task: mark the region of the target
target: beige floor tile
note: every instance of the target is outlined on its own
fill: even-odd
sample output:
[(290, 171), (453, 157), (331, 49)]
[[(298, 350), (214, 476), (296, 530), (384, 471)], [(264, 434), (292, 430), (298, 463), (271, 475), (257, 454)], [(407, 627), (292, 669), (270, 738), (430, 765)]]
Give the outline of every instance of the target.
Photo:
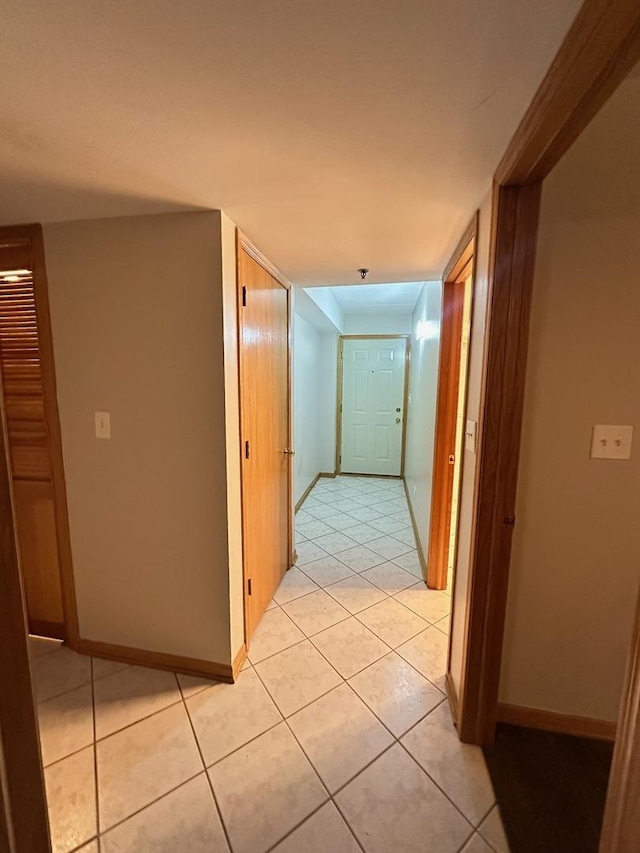
[(448, 649), (448, 638), (436, 628), (432, 626), (425, 631), (398, 647), (396, 651), (424, 676), (439, 688), (446, 672)]
[(130, 665), (119, 661), (109, 660), (93, 657), (92, 662), (93, 677), (94, 681), (114, 674), (115, 673), (128, 667)]
[(331, 801), (324, 805), (283, 841), (274, 848), (272, 853), (360, 853), (360, 848), (337, 809)]
[(357, 614), (357, 618), (393, 649), (427, 628), (428, 624), (416, 614), (392, 598), (387, 598), (377, 604)]
[(373, 551), (381, 555), (387, 560), (391, 560), (411, 551), (411, 546), (391, 536), (385, 536), (369, 542), (367, 546)]
[(57, 650), (61, 647), (62, 642), (58, 640), (35, 636), (29, 636), (28, 641), (29, 655), (32, 660), (40, 655), (49, 653)]
[(305, 641), (272, 657), (256, 666), (256, 671), (282, 713), (286, 718), (341, 683), (342, 679), (333, 668), (309, 641)]
[(305, 541), (296, 546), (297, 558), (296, 564), (300, 566), (327, 556), (327, 552), (313, 542), (311, 541)]
[(365, 544), (376, 539), (380, 538), (380, 532), (370, 525), (362, 522), (356, 522), (356, 526), (348, 528), (347, 535), (357, 543), (360, 544)]
[(299, 532), (296, 529), (295, 534), (295, 544), (299, 544), (303, 542), (308, 541), (307, 537), (303, 535)]
[(310, 636), (335, 624), (349, 617), (349, 612), (342, 607), (338, 602), (323, 590), (319, 589), (315, 592), (282, 606), (284, 610), (306, 636)]
[(390, 651), (389, 647), (352, 616), (351, 618), (332, 627), (314, 636), (311, 641), (344, 678), (348, 678), (385, 655)]
[(254, 671), (248, 670), (234, 685), (219, 683), (185, 701), (205, 763), (207, 767), (278, 723), (281, 719), (280, 713)]
[(315, 772), (284, 722), (213, 766), (209, 772), (234, 853), (261, 853), (280, 840), (321, 805), (328, 795)]
[(462, 850), (461, 853), (494, 853), (493, 849), (488, 845), (478, 833), (476, 832)]
[(75, 852), (77, 853), (100, 853), (97, 839), (94, 839), (80, 849)]
[(206, 775), (203, 773), (160, 799), (102, 836), (101, 841), (101, 853), (179, 853), (228, 853), (229, 849)]
[(46, 766), (91, 745), (94, 739), (92, 684), (88, 684), (37, 705), (43, 766)]
[(449, 613), (448, 615), (434, 623), (435, 627), (436, 627), (448, 636), (450, 632), (450, 625), (451, 617)]
[(393, 653), (384, 657), (350, 679), (349, 684), (396, 737), (400, 737), (444, 700), (444, 695), (397, 654)]
[(353, 615), (383, 600), (387, 597), (384, 592), (359, 575), (355, 574), (353, 576), (330, 586), (326, 588), (326, 592), (337, 601)]
[(474, 826), (478, 825), (495, 802), (495, 797), (481, 748), (460, 742), (452, 722), (448, 703), (443, 703), (413, 729), (402, 739), (402, 743), (436, 783), (443, 790)]
[(404, 554), (394, 558), (393, 562), (418, 578), (423, 579), (423, 571), (420, 562), (417, 550), (412, 550)]
[(322, 559), (305, 564), (302, 569), (317, 585), (323, 588), (346, 578), (352, 577), (355, 573), (339, 560), (332, 556), (327, 556)]
[(384, 516), (374, 521), (370, 524), (382, 533), (388, 535), (392, 535), (396, 538), (412, 547), (415, 547), (415, 540), (412, 533), (411, 539), (407, 542), (407, 538), (402, 538), (398, 535), (400, 531), (406, 530), (406, 523), (402, 520)]
[(496, 853), (510, 853), (509, 845), (507, 840), (499, 810), (496, 805), (481, 824), (478, 830), (479, 834), (486, 840)]
[(177, 673), (177, 678), (182, 695), (185, 700), (218, 683), (213, 680), (181, 673)]
[(310, 593), (317, 589), (316, 584), (303, 572), (298, 568), (294, 566), (286, 572), (274, 595), (274, 599), (277, 604), (281, 606), (288, 602)]
[(91, 746), (46, 768), (44, 773), (53, 853), (67, 853), (93, 838), (97, 832), (94, 748)]
[(444, 617), (450, 612), (451, 598), (441, 591), (428, 589), (423, 582), (395, 594), (395, 598), (430, 623), (435, 623)]
[(249, 660), (254, 665), (270, 656), (279, 652), (304, 639), (304, 635), (282, 609), (278, 607), (264, 614), (251, 640), (249, 651)]
[(89, 683), (91, 679), (91, 658), (85, 655), (81, 655), (65, 646), (61, 646), (53, 652), (40, 655), (32, 660), (31, 666), (37, 702), (45, 701), (68, 691)]
[(361, 576), (365, 578), (389, 595), (392, 595), (415, 584), (415, 576), (407, 572), (396, 565), (392, 562), (385, 562), (366, 571), (361, 573)]
[(355, 572), (362, 572), (386, 561), (384, 558), (369, 549), (363, 545), (357, 545), (357, 546), (339, 553), (338, 557), (341, 561)]
[(334, 556), (341, 552), (353, 547), (357, 544), (353, 539), (349, 538), (347, 529), (347, 533), (343, 533), (336, 531), (318, 538), (314, 540), (314, 543), (321, 547), (326, 552)]
[(267, 605), (265, 609), (265, 612), (267, 612), (278, 607), (278, 605), (272, 598)]
[(196, 775), (204, 768), (184, 705), (181, 703), (170, 707), (97, 743), (98, 786), (100, 810), (100, 827), (103, 832)]
[(296, 526), (300, 521), (300, 523), (313, 520), (314, 516), (309, 513), (306, 509), (300, 509), (295, 515), (295, 520)]
[(338, 806), (367, 853), (423, 853), (427, 849), (443, 853), (456, 853), (471, 834), (472, 828), (429, 778), (399, 745), (395, 745), (374, 762), (336, 796)]
[(376, 511), (375, 506), (373, 507), (359, 506), (349, 510), (349, 515), (359, 521), (369, 523), (384, 516), (383, 513)]
[(175, 673), (145, 667), (131, 666), (94, 682), (96, 739), (101, 739), (181, 700), (181, 696)]
[(347, 684), (343, 684), (291, 717), (289, 723), (293, 732), (330, 792), (333, 793), (351, 779), (364, 767), (387, 748), (393, 741), (392, 736)]
[(300, 523), (296, 521), (296, 533), (299, 533), (307, 539), (315, 539), (318, 537), (335, 532), (333, 527), (318, 518), (316, 518), (310, 521)]
[[(412, 526), (403, 526), (402, 528), (393, 533), (394, 538), (396, 538), (410, 545), (412, 549), (416, 549), (416, 541), (414, 532)], [(402, 524), (402, 521), (397, 522)]]
[[(350, 536), (349, 530), (354, 528), (361, 523), (352, 517), (347, 513), (336, 513), (333, 507), (327, 507), (327, 511), (323, 518), (326, 524), (330, 525), (334, 530), (347, 533), (345, 534)], [(331, 515), (329, 512), (331, 509)]]

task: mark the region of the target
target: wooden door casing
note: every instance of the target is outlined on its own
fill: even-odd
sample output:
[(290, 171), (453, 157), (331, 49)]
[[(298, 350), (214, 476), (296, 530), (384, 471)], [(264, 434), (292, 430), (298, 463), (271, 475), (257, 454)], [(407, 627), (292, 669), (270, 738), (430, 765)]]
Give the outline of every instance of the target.
[(289, 290), (240, 245), (238, 251), (239, 370), (240, 386), (242, 486), (243, 546), (245, 589), (245, 635), (248, 642), (290, 564), (290, 507), (289, 387)]

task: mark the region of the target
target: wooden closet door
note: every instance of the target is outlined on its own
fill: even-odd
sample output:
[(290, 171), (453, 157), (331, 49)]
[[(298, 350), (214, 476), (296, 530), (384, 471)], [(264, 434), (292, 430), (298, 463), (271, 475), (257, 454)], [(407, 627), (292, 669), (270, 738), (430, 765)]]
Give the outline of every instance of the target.
[(0, 363), (8, 439), (12, 486), (20, 560), (30, 632), (62, 639), (74, 639), (77, 629), (71, 576), (65, 593), (62, 576), (62, 564), (66, 560), (68, 573), (71, 573), (67, 515), (58, 420), (47, 291), (40, 231), (21, 238), (22, 229), (7, 228), (0, 231)]
[(246, 638), (249, 639), (289, 566), (290, 508), (289, 488), (290, 462), (289, 447), (288, 290), (243, 249), (238, 248), (239, 332), (243, 529)]

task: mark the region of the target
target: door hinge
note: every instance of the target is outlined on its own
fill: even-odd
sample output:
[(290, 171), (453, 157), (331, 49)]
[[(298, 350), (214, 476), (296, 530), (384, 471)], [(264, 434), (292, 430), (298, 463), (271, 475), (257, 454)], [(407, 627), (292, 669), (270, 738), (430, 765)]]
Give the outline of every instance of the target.
[(248, 579), (247, 584), (248, 595), (251, 596), (252, 594), (252, 579)]
[(248, 459), (250, 458), (250, 443), (247, 439), (247, 441), (245, 441), (245, 458)]
[(247, 302), (247, 288), (246, 286), (242, 286), (242, 306), (246, 308)]

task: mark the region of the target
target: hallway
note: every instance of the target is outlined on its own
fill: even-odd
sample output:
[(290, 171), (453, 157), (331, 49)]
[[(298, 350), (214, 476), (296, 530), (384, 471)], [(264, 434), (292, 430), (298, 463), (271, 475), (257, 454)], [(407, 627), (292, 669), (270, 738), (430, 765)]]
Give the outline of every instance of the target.
[(299, 853), (383, 853), (430, 850), (434, 853), (504, 853), (508, 851), (481, 749), (460, 744), (452, 726), (444, 689), (450, 597), (446, 592), (427, 591), (422, 581), (402, 482), (366, 477), (320, 479), (297, 516), (297, 565), (287, 573), (251, 644), (250, 656), (236, 685), (215, 684), (191, 677), (86, 658), (47, 640), (31, 640), (54, 853), (201, 853), (217, 851)]

